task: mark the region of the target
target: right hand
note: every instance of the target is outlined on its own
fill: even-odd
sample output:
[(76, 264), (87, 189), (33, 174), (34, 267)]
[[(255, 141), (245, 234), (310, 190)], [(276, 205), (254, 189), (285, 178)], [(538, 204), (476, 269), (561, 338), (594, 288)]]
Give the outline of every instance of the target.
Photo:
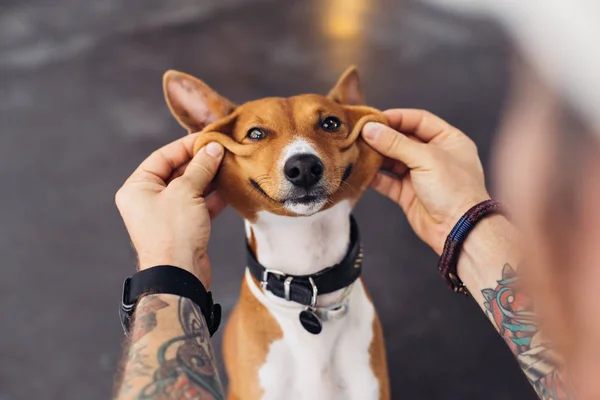
[(140, 271), (158, 265), (173, 265), (193, 273), (203, 284), (206, 289), (210, 287), (212, 273), (207, 252), (211, 221), (227, 206), (217, 193), (211, 193), (211, 183), (223, 158), (224, 150), (221, 145), (214, 143), (209, 144), (193, 156), (192, 148), (197, 135), (189, 135), (157, 150), (144, 161), (128, 179), (116, 194), (116, 202), (138, 256)]
[(475, 204), (490, 198), (485, 186), (484, 172), (474, 142), (459, 130), (440, 118), (424, 110), (404, 109), (392, 109), (384, 112), (389, 121), (389, 127), (378, 123), (367, 123), (363, 130), (363, 138), (372, 147), (386, 157), (381, 169), (388, 173), (379, 172), (371, 183), (371, 187), (398, 204), (404, 211), (413, 230), (424, 241), (438, 254), (442, 253), (446, 238), (460, 217)]

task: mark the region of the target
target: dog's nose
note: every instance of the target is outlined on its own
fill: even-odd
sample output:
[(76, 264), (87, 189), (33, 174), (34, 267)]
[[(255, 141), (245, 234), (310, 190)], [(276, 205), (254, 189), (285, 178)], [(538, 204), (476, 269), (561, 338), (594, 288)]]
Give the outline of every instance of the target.
[(299, 154), (291, 157), (287, 160), (284, 166), (284, 173), (287, 180), (296, 186), (308, 189), (312, 188), (323, 176), (324, 167), (322, 161), (317, 156), (310, 154)]

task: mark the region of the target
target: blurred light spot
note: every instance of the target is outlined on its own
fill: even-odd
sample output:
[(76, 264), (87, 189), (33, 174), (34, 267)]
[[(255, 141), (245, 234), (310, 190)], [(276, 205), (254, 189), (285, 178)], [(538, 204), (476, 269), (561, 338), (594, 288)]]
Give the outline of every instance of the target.
[(330, 68), (336, 71), (342, 70), (353, 64), (357, 64), (363, 52), (364, 48), (366, 26), (368, 21), (369, 11), (377, 0), (331, 0), (326, 2), (318, 2), (324, 6), (319, 9), (319, 19), (321, 26), (321, 30), (327, 47), (326, 58)]
[(322, 22), (322, 29), (324, 34), (335, 39), (347, 40), (356, 38), (364, 32), (365, 17), (372, 0), (332, 0), (325, 2), (326, 6), (321, 14)]

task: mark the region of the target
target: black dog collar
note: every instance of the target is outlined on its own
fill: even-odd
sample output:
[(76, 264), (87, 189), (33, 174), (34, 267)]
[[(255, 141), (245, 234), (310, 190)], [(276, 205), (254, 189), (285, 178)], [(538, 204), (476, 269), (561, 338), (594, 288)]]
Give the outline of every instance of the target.
[(361, 274), (363, 255), (357, 223), (351, 215), (350, 220), (350, 243), (347, 253), (340, 263), (324, 269), (314, 274), (298, 276), (285, 274), (274, 269), (267, 269), (257, 261), (251, 250), (247, 244), (247, 266), (251, 274), (260, 282), (262, 287), (278, 297), (304, 305), (313, 309), (315, 308), (317, 295), (331, 293), (349, 286), (357, 280)]

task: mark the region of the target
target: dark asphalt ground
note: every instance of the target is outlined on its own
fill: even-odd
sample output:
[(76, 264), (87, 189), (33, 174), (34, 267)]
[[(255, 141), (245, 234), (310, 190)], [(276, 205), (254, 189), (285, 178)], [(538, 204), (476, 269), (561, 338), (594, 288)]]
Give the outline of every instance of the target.
[[(134, 270), (134, 256), (114, 202), (114, 193), (137, 164), (154, 149), (184, 134), (169, 114), (161, 94), (161, 75), (170, 67), (199, 76), (235, 103), (266, 96), (285, 96), (308, 92), (326, 92), (348, 65), (358, 64), (370, 104), (381, 108), (418, 107), (436, 112), (475, 138), (486, 166), (506, 91), (510, 46), (501, 31), (488, 21), (469, 20), (447, 15), (417, 3), (368, 0), (298, 1), (202, 0), (109, 0), (90, 2), (71, 0), (1, 0), (0, 9), (0, 251), (3, 258), (0, 289), (0, 400), (43, 399), (109, 399), (113, 375), (120, 356), (122, 336), (117, 314), (122, 279)], [(511, 355), (474, 302), (451, 293), (436, 273), (436, 255), (415, 237), (397, 206), (369, 192), (356, 210), (366, 250), (365, 278), (383, 322), (394, 399), (534, 399), (533, 393)], [(242, 220), (230, 209), (215, 223), (210, 252), (214, 268), (214, 292), (225, 309), (225, 320), (237, 297), (244, 264)], [(215, 338), (220, 353), (221, 331)]]

